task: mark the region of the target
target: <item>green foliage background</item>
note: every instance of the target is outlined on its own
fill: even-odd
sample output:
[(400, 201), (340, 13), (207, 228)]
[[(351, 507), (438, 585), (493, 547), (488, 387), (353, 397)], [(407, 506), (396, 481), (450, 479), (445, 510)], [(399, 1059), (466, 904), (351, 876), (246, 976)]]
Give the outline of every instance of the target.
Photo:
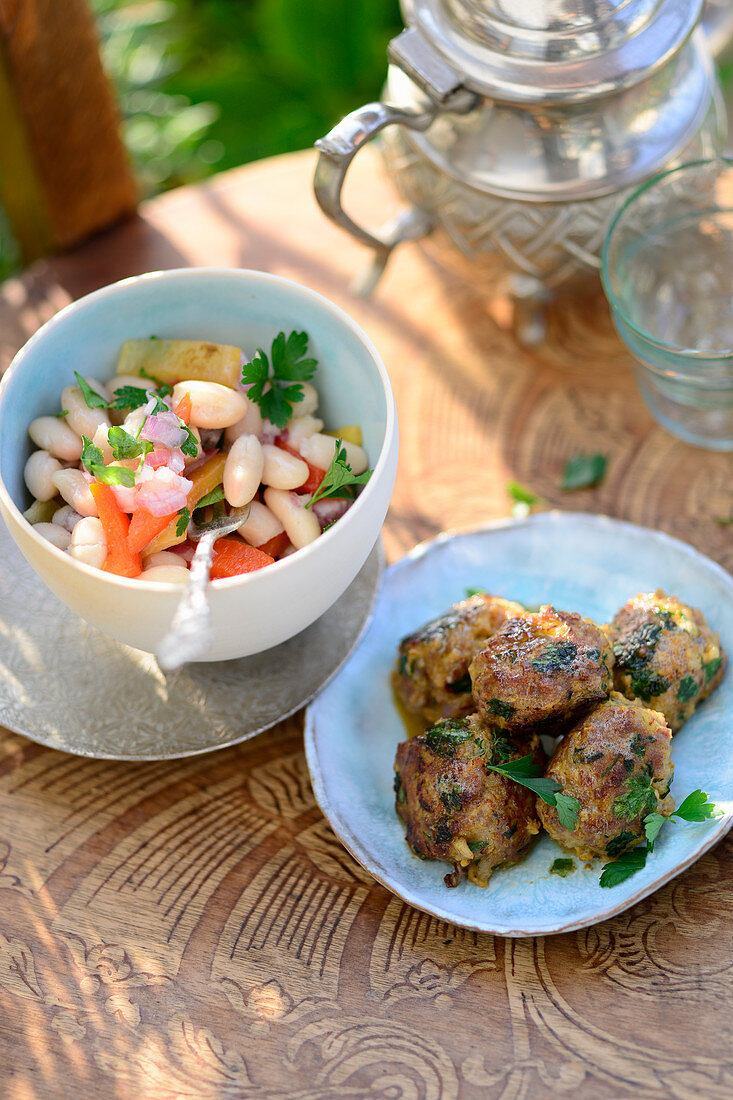
[(386, 73), (386, 42), (402, 28), (397, 0), (91, 0), (98, 21), (105, 67), (116, 86), (125, 122), (125, 136), (147, 193), (153, 193), (249, 161), (311, 145), (350, 109), (378, 96)]

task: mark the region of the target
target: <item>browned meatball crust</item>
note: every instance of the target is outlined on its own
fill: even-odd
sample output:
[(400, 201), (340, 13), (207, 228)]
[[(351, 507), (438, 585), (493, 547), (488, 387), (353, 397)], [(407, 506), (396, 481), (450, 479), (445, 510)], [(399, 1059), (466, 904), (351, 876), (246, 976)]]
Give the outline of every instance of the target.
[(686, 605), (677, 598), (658, 591), (634, 596), (619, 611), (608, 628), (615, 655), (615, 681), (617, 690), (630, 698), (636, 697), (663, 714), (671, 730), (676, 732), (694, 712), (698, 703), (705, 699), (722, 680), (727, 659), (718, 636), (708, 626), (702, 613)]
[(396, 811), (407, 827), (407, 842), (415, 853), (423, 858), (447, 860), (455, 865), (454, 875), (445, 876), (447, 885), (456, 885), (463, 869), (468, 869), (468, 877), (478, 885), (485, 885), (495, 867), (519, 862), (539, 829), (533, 793), (508, 778), (487, 769), (487, 765), (504, 763), (532, 753), (538, 766), (543, 767), (544, 755), (537, 739), (514, 738), (482, 724), (476, 715), (460, 719), (442, 720), (423, 734), (398, 745), (395, 766)]
[(393, 680), (394, 690), (406, 709), (428, 725), (444, 717), (458, 717), (474, 710), (468, 667), (475, 653), (508, 619), (522, 613), (521, 605), (502, 598), (479, 594), (454, 605), (446, 613), (424, 625), (401, 642)]
[(670, 814), (675, 806), (669, 792), (674, 768), (670, 752), (671, 734), (661, 714), (614, 692), (607, 701), (600, 703), (566, 735), (555, 751), (545, 774), (561, 785), (565, 794), (575, 797), (580, 803), (577, 825), (572, 832), (560, 825), (556, 809), (538, 801), (538, 812), (544, 827), (556, 841), (583, 859), (599, 856), (605, 860), (616, 858), (644, 837), (643, 818), (654, 812)]
[(603, 630), (594, 623), (575, 613), (564, 612), (546, 605), (537, 613), (527, 613), (506, 623), (477, 654), (470, 666), (476, 708), (484, 720), (514, 731), (523, 731), (535, 726), (554, 728), (576, 716), (595, 702), (607, 697), (612, 687), (613, 653)]

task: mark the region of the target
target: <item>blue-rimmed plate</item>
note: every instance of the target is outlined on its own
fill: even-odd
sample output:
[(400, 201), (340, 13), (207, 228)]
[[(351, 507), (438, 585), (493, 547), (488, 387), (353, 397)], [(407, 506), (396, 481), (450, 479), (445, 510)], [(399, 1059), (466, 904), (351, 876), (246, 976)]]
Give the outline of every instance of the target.
[(549, 872), (554, 858), (566, 854), (545, 834), (519, 866), (496, 872), (484, 890), (465, 882), (451, 891), (442, 883), (447, 864), (419, 860), (407, 849), (403, 827), (394, 812), (393, 769), (395, 747), (406, 735), (392, 699), (389, 678), (400, 638), (465, 595), (466, 588), (479, 587), (527, 605), (551, 603), (604, 622), (634, 593), (662, 588), (703, 611), (727, 649), (733, 644), (733, 580), (723, 569), (685, 544), (663, 534), (601, 516), (546, 512), (523, 522), (511, 522), (464, 534), (446, 535), (421, 546), (385, 573), (374, 616), (359, 646), (337, 676), (307, 709), (306, 752), (316, 797), (331, 826), (352, 855), (380, 882), (413, 906), (459, 926), (506, 936), (531, 936), (574, 930), (610, 917), (642, 899), (689, 866), (722, 837), (733, 824), (733, 673), (728, 672), (721, 686), (672, 740), (675, 775), (672, 791), (678, 802), (693, 789), (704, 788), (725, 814), (721, 818), (697, 824), (671, 824), (663, 830), (644, 869), (614, 889), (599, 887), (600, 863), (590, 872), (576, 859), (576, 872), (563, 879)]

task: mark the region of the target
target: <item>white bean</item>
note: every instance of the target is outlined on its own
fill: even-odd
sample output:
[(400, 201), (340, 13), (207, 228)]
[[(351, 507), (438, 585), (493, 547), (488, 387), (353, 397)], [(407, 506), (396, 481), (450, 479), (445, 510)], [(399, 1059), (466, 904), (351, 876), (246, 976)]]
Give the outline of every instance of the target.
[(320, 535), (321, 531), (319, 521), (313, 513), (305, 508), (306, 498), (290, 492), (274, 488), (267, 488), (264, 494), (265, 504), (281, 523), (291, 542), (296, 549), (300, 549), (312, 542)]
[(258, 547), (284, 531), (283, 525), (267, 507), (258, 501), (252, 500), (249, 515), (247, 519), (238, 529), (239, 534), (252, 546)]
[(262, 444), (264, 463), (261, 479), (264, 485), (283, 490), (292, 490), (298, 488), (308, 479), (309, 470), (306, 462), (273, 444)]
[(63, 461), (70, 462), (78, 461), (82, 451), (82, 442), (80, 436), (67, 425), (62, 419), (51, 416), (43, 416), (35, 419), (29, 425), (29, 435), (36, 446), (48, 452), (54, 457)]
[(106, 537), (102, 523), (98, 518), (89, 516), (82, 519), (75, 526), (71, 536), (69, 552), (76, 560), (99, 569), (103, 566), (107, 553)]
[(226, 500), (233, 507), (240, 507), (250, 502), (256, 494), (263, 476), (265, 461), (263, 448), (255, 435), (246, 434), (239, 437), (231, 446), (225, 462), (223, 473), (223, 487)]
[(82, 471), (74, 469), (59, 470), (53, 477), (53, 483), (64, 500), (76, 511), (84, 517), (95, 517), (99, 514), (87, 481)]
[(324, 426), (324, 422), (319, 419), (308, 414), (297, 418), (293, 417), (287, 422), (286, 427), (288, 443), (298, 450), (302, 441), (316, 434), (321, 432)]
[(62, 470), (62, 464), (45, 450), (39, 450), (32, 453), (28, 459), (24, 469), (24, 477), (26, 485), (35, 499), (41, 502), (49, 501), (56, 495), (57, 490), (53, 477)]
[[(334, 456), (336, 442), (335, 438), (321, 433), (317, 433), (300, 442), (299, 449), (305, 459), (312, 464), (322, 469), (327, 469)], [(368, 457), (365, 450), (358, 445), (343, 441), (343, 446), (346, 451), (347, 461), (354, 474), (360, 474), (368, 468)]]
[(145, 559), (145, 569), (160, 566), (164, 566), (174, 568), (180, 568), (187, 569), (187, 562), (180, 554), (165, 550), (153, 553)]
[(248, 403), (247, 410), (242, 418), (225, 430), (225, 441), (228, 445), (232, 443), (240, 436), (246, 434), (252, 434), (259, 437), (262, 430), (263, 420), (259, 407), (254, 401)]
[(92, 443), (102, 451), (104, 465), (109, 465), (113, 460), (114, 456), (108, 438), (110, 429), (108, 425), (100, 424), (92, 438)]
[(293, 417), (298, 418), (313, 414), (318, 409), (319, 400), (317, 391), (311, 383), (301, 383), (303, 391), (303, 397), (300, 402), (296, 402), (293, 406)]
[(144, 569), (139, 579), (150, 581), (167, 582), (177, 584), (185, 584), (188, 579), (188, 570), (177, 566), (159, 565)]
[(221, 429), (235, 424), (246, 414), (248, 402), (246, 397), (241, 393), (219, 383), (196, 380), (190, 380), (175, 384), (170, 404), (175, 408), (184, 395), (189, 394), (191, 401), (191, 409), (190, 424), (202, 428)]
[(68, 532), (72, 532), (74, 527), (83, 517), (68, 504), (57, 509), (54, 513), (52, 519), (52, 523), (63, 528)]
[[(100, 408), (89, 408), (86, 403), (78, 387), (67, 386), (62, 392), (61, 398), (62, 408), (67, 410), (66, 422), (70, 428), (80, 436), (85, 435), (91, 440), (100, 424), (105, 424), (109, 426), (110, 422), (107, 410)], [(92, 387), (98, 390), (98, 383)]]
[(66, 550), (69, 546), (71, 535), (69, 531), (53, 523), (42, 523), (34, 524), (34, 530), (45, 539), (55, 546), (62, 550)]

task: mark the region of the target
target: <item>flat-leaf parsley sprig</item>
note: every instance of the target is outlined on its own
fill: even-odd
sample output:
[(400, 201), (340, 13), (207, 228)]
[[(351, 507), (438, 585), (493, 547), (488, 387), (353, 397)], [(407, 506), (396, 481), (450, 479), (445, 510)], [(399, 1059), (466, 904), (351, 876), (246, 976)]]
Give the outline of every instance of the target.
[(668, 816), (657, 813), (652, 813), (646, 816), (643, 823), (647, 842), (645, 846), (639, 846), (626, 852), (613, 862), (606, 865), (600, 877), (600, 886), (608, 888), (615, 886), (625, 881), (640, 870), (646, 865), (647, 856), (653, 852), (655, 842), (663, 825), (675, 817), (688, 822), (700, 822), (722, 816), (722, 812), (710, 801), (707, 793), (698, 789), (687, 796), (679, 807)]
[(571, 831), (575, 829), (581, 805), (577, 799), (564, 793), (561, 785), (552, 779), (542, 776), (541, 770), (534, 762), (533, 755), (529, 754), (518, 759), (502, 764), (486, 765), (488, 769), (504, 776), (531, 790), (548, 805), (555, 808), (561, 825)]
[(286, 337), (284, 332), (279, 332), (272, 342), (270, 360), (263, 350), (259, 348), (253, 359), (242, 367), (242, 383), (248, 387), (247, 397), (258, 404), (263, 416), (276, 427), (283, 428), (292, 414), (293, 406), (303, 399), (303, 387), (299, 383), (307, 382), (314, 374), (318, 364), (316, 359), (306, 357), (309, 336), (304, 332), (293, 331)]
[(347, 460), (347, 453), (342, 440), (337, 438), (333, 457), (321, 483), (306, 504), (305, 508), (310, 508), (318, 501), (324, 498), (345, 496), (344, 489), (350, 495), (352, 487), (366, 484), (374, 471), (367, 470), (356, 476)]

